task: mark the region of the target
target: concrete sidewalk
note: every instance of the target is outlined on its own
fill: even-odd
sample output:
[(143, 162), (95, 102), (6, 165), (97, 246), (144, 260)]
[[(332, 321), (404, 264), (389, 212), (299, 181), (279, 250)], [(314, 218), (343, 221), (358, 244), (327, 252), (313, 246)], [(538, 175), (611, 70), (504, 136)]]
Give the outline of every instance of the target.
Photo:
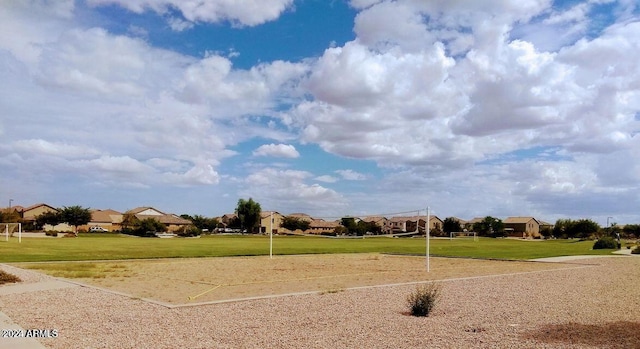
[[(46, 347), (35, 338), (31, 337), (24, 337), (26, 334), (25, 330), (19, 325), (13, 322), (7, 315), (0, 311), (0, 344), (0, 349), (46, 349)], [(0, 286), (0, 296), (7, 295), (18, 295), (24, 293), (60, 289), (75, 287), (80, 287), (71, 283), (56, 279), (53, 279), (44, 281), (28, 283), (21, 283), (4, 285)], [(6, 335), (12, 336), (18, 334), (23, 335), (19, 337), (3, 337)], [(8, 332), (4, 330), (12, 330)]]

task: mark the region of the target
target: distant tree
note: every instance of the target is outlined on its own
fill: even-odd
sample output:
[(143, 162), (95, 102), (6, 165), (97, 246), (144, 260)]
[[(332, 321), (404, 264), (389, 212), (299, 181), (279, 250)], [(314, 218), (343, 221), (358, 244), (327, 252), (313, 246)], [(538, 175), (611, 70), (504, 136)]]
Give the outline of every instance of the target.
[(379, 225), (374, 222), (367, 222), (363, 220), (361, 220), (357, 223), (356, 228), (356, 234), (359, 235), (363, 235), (367, 233), (377, 235), (381, 234), (382, 229)]
[(545, 226), (540, 228), (540, 234), (546, 238), (548, 238), (552, 236), (553, 235), (553, 231), (551, 227), (547, 226)]
[(140, 223), (140, 221), (135, 215), (135, 214), (128, 212), (130, 213), (127, 213), (123, 214), (123, 218), (121, 223), (122, 227), (123, 233), (128, 233), (134, 230), (136, 230)]
[(568, 238), (572, 238), (574, 237), (569, 235), (573, 233), (572, 226), (573, 222), (569, 219), (558, 219), (555, 224), (553, 230), (553, 236), (557, 238), (561, 238), (565, 239)]
[(50, 225), (54, 226), (62, 222), (62, 218), (59, 212), (53, 211), (47, 211), (35, 217), (36, 227), (36, 229), (43, 229), (44, 225)]
[(260, 204), (256, 202), (250, 197), (249, 200), (239, 199), (237, 205), (235, 212), (237, 214), (240, 221), (241, 229), (245, 230), (248, 232), (252, 233), (256, 232), (258, 227), (259, 227), (261, 210)]
[(334, 229), (334, 234), (337, 235), (345, 235), (349, 232), (347, 228), (341, 225), (340, 226), (336, 226)]
[(474, 224), (473, 228), (478, 234), (480, 236), (500, 237), (504, 236), (504, 223), (499, 219), (490, 216), (486, 216), (482, 221)]
[(348, 234), (352, 235), (357, 234), (357, 225), (355, 221), (355, 218), (351, 217), (345, 217), (341, 219), (341, 225), (347, 229), (347, 234)]
[(146, 219), (140, 220), (137, 226), (134, 231), (134, 234), (140, 236), (153, 236), (155, 232), (167, 232), (167, 227), (162, 223), (154, 218), (144, 218)]
[(20, 215), (13, 209), (3, 209), (5, 210), (0, 210), (0, 222), (5, 223), (15, 223), (20, 222)]
[(574, 222), (571, 226), (572, 231), (572, 235), (584, 239), (589, 238), (597, 234), (600, 229), (599, 224), (591, 220), (587, 219), (582, 219)]
[(462, 227), (459, 220), (453, 217), (447, 217), (443, 222), (443, 230), (446, 234), (450, 234), (452, 232), (460, 232), (462, 231)]
[(88, 208), (84, 208), (80, 206), (72, 206), (68, 207), (64, 207), (59, 210), (60, 217), (60, 221), (68, 224), (74, 227), (74, 232), (77, 236), (77, 230), (79, 225), (84, 225), (90, 222), (91, 218), (91, 213)]
[(640, 225), (638, 224), (628, 224), (624, 226), (622, 230), (624, 235), (628, 238), (640, 238)]
[(280, 226), (291, 231), (296, 231), (294, 230), (300, 229), (301, 231), (305, 231), (309, 229), (310, 225), (309, 221), (298, 217), (290, 216), (285, 216), (282, 220)]
[(195, 227), (202, 231), (206, 229), (207, 231), (212, 232), (216, 229), (219, 223), (218, 219), (205, 217), (200, 215), (196, 215), (192, 217), (188, 215), (181, 215), (182, 218), (186, 219), (191, 221)]

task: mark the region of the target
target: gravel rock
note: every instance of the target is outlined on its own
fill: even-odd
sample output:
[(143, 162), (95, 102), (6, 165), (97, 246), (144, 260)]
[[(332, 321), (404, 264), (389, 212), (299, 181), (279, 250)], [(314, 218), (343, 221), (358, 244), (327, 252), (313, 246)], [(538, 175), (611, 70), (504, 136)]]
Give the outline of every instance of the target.
[[(420, 318), (407, 315), (406, 297), (416, 286), (398, 286), (348, 290), (332, 293), (293, 296), (189, 307), (170, 308), (88, 287), (77, 287), (0, 296), (0, 310), (24, 328), (58, 329), (59, 337), (39, 339), (49, 348), (379, 348), (640, 348), (640, 257), (614, 257), (580, 260), (593, 266), (580, 268), (440, 282), (443, 294), (430, 317)], [(30, 281), (48, 277), (33, 272), (1, 265), (2, 269)]]

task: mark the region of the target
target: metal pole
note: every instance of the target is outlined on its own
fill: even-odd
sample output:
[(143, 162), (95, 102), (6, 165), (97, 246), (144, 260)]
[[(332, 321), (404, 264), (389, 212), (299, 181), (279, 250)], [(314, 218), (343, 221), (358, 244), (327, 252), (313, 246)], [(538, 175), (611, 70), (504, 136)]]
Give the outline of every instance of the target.
[(426, 262), (427, 272), (430, 272), (430, 243), (429, 239), (430, 231), (430, 209), (428, 206), (427, 209), (426, 230)]
[(272, 258), (273, 250), (273, 235), (272, 237), (273, 231), (273, 227), (272, 229), (273, 223), (273, 212), (271, 212), (270, 215), (270, 258)]

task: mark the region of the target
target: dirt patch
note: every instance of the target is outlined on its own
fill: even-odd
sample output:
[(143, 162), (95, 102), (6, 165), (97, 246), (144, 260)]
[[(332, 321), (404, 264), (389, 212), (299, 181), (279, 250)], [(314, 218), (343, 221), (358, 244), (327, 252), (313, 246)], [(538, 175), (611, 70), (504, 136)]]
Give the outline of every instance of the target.
[[(462, 278), (572, 268), (577, 266), (558, 263), (539, 263), (523, 261), (504, 261), (450, 258), (430, 258), (430, 272), (426, 272), (426, 257), (420, 257), (374, 254), (336, 254), (332, 255), (306, 255), (266, 257), (233, 257), (104, 262), (88, 262), (98, 264), (91, 277), (74, 278), (78, 281), (128, 294), (137, 298), (148, 298), (173, 304), (198, 303), (307, 292), (335, 293), (348, 288)], [(31, 264), (27, 268), (41, 270), (46, 273), (56, 275), (55, 263)], [(69, 268), (62, 264), (59, 268)]]

